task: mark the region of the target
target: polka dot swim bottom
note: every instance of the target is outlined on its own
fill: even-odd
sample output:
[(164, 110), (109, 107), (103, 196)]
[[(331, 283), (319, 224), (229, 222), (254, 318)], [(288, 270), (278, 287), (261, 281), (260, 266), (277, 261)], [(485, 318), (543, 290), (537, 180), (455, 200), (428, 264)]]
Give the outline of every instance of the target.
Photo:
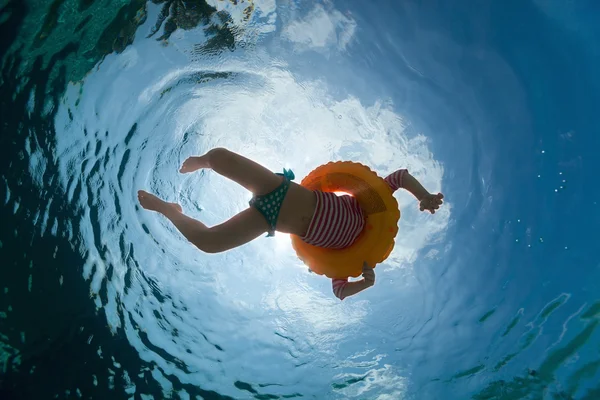
[(278, 174), (284, 176), (284, 179), (280, 186), (268, 194), (255, 196), (250, 200), (249, 204), (254, 207), (264, 216), (270, 227), (267, 237), (271, 237), (274, 236), (278, 218), (282, 204), (290, 185), (290, 178), (282, 174)]

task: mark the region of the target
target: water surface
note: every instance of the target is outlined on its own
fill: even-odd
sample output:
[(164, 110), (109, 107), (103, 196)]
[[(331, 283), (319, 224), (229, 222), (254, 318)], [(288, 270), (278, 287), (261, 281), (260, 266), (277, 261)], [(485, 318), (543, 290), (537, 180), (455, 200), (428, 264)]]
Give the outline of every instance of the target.
[[(600, 399), (599, 304), (600, 263), (595, 248), (600, 217), (597, 204), (598, 92), (598, 6), (592, 2), (547, 1), (465, 2), (376, 2), (367, 7), (360, 2), (182, 1), (0, 1), (1, 101), (0, 258), (0, 391), (5, 398), (139, 398), (490, 399)], [(214, 173), (177, 174), (182, 160), (217, 146), (229, 147), (277, 171), (291, 167), (299, 178), (330, 159), (365, 162), (382, 175), (405, 166), (432, 191), (443, 191), (448, 202), (436, 216), (419, 213), (416, 202), (406, 193), (396, 194), (403, 213), (392, 257), (378, 267), (376, 288), (342, 302), (333, 297), (329, 280), (310, 274), (294, 255), (288, 237), (264, 238), (228, 253), (210, 256), (197, 251), (163, 218), (138, 207), (135, 191), (143, 188), (182, 205), (187, 214), (213, 225), (245, 208), (250, 194)]]

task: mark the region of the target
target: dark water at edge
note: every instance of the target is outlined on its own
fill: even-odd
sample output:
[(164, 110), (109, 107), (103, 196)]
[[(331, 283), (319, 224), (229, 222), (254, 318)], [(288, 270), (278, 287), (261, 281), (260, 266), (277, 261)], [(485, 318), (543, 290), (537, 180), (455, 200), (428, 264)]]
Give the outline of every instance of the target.
[[(117, 375), (115, 385), (117, 391), (109, 391), (107, 383), (94, 387), (90, 377), (99, 370), (107, 371), (112, 365), (111, 358), (115, 353), (131, 355), (124, 357), (139, 368), (139, 359), (123, 337), (112, 337), (103, 316), (98, 314), (85, 285), (81, 284), (80, 271), (67, 273), (69, 269), (82, 265), (82, 257), (74, 251), (69, 239), (48, 234), (40, 236), (38, 226), (28, 224), (45, 204), (50, 215), (56, 215), (58, 221), (68, 221), (74, 211), (66, 204), (61, 204), (53, 180), (53, 165), (48, 165), (44, 178), (45, 189), (40, 193), (37, 184), (28, 173), (30, 161), (23, 152), (27, 142), (44, 150), (52, 161), (53, 113), (41, 118), (47, 90), (54, 96), (54, 104), (58, 101), (66, 86), (65, 72), (63, 67), (51, 87), (47, 87), (54, 66), (76, 50), (77, 44), (67, 44), (43, 69), (41, 56), (35, 59), (27, 80), (19, 76), (19, 69), (23, 61), (18, 51), (7, 57), (2, 68), (2, 85), (0, 89), (0, 118), (3, 132), (0, 141), (0, 167), (5, 180), (0, 186), (0, 198), (4, 199), (0, 212), (2, 245), (1, 287), (10, 287), (10, 292), (0, 296), (1, 309), (11, 307), (10, 326), (1, 328), (8, 335), (8, 344), (17, 349), (8, 361), (7, 372), (0, 377), (0, 398), (7, 399), (48, 398), (71, 387), (74, 395), (76, 387), (88, 393), (94, 391), (100, 398), (125, 397), (118, 389), (126, 387)], [(12, 1), (1, 12), (11, 11), (9, 19), (0, 26), (1, 51), (4, 55), (16, 37), (27, 11), (23, 2)], [(97, 347), (88, 345), (89, 340), (103, 343), (103, 359), (96, 356)], [(20, 206), (16, 213), (4, 201), (8, 197), (19, 200)], [(30, 92), (36, 90), (36, 100), (31, 113), (27, 112)], [(20, 183), (8, 188), (8, 181)], [(36, 277), (28, 290), (31, 275)], [(20, 365), (15, 370), (13, 364)]]
[[(2, 133), (0, 137), (0, 169), (3, 179), (0, 183), (1, 258), (0, 277), (0, 310), (10, 310), (9, 319), (0, 319), (0, 329), (7, 337), (7, 343), (11, 348), (5, 372), (0, 375), (0, 400), (18, 399), (77, 398), (82, 393), (93, 393), (95, 398), (130, 398), (128, 391), (133, 383), (142, 392), (162, 397), (162, 390), (150, 376), (153, 365), (145, 365), (126, 339), (122, 330), (113, 335), (107, 325), (105, 316), (96, 311), (96, 306), (81, 279), (84, 258), (74, 250), (78, 238), (71, 235), (79, 229), (70, 222), (77, 211), (61, 199), (63, 195), (54, 179), (56, 167), (49, 162), (54, 159), (53, 148), (55, 106), (48, 113), (45, 108), (48, 101), (55, 105), (59, 102), (68, 82), (65, 60), (77, 55), (79, 44), (75, 41), (67, 44), (50, 58), (45, 67), (42, 55), (35, 58), (26, 76), (21, 74), (21, 66), (30, 60), (23, 60), (20, 48), (8, 55), (7, 51), (16, 39), (28, 11), (23, 1), (10, 1), (0, 12), (8, 16), (0, 26), (0, 52), (3, 56), (0, 92), (0, 117)], [(108, 53), (122, 40), (121, 22), (131, 14), (131, 6), (124, 6), (100, 38), (97, 47)], [(27, 147), (41, 149), (49, 163), (43, 175), (43, 191), (30, 175)], [(172, 377), (173, 390), (185, 389), (190, 395), (198, 395), (206, 399), (228, 398), (196, 386), (178, 384), (177, 379)], [(145, 372), (126, 381), (122, 374), (114, 372), (116, 358), (124, 370)], [(93, 66), (104, 54), (98, 52), (88, 65)], [(18, 211), (8, 204), (9, 198), (18, 202)], [(30, 93), (35, 90), (35, 101), (30, 105)], [(45, 221), (40, 214), (51, 215), (51, 222)], [(43, 233), (46, 224), (55, 226)], [(242, 387), (253, 388), (241, 382)], [(58, 232), (58, 237), (49, 231)]]

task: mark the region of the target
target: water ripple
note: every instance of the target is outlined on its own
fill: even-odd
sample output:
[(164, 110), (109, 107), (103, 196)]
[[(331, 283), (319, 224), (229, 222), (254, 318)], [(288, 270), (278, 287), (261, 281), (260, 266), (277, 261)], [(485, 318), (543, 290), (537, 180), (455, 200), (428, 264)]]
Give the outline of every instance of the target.
[[(351, 308), (337, 307), (329, 294), (313, 290), (310, 276), (293, 255), (285, 234), (268, 244), (254, 243), (233, 252), (216, 256), (203, 255), (184, 240), (168, 222), (139, 208), (134, 194), (140, 187), (182, 205), (189, 214), (213, 225), (245, 207), (249, 196), (240, 188), (209, 172), (183, 176), (176, 172), (184, 158), (221, 145), (242, 152), (274, 169), (292, 166), (300, 176), (329, 159), (348, 158), (389, 168), (399, 168), (391, 162), (408, 156), (410, 167), (427, 172), (423, 177), (435, 191), (440, 184), (441, 170), (420, 138), (405, 138), (403, 120), (382, 102), (367, 107), (351, 95), (335, 101), (322, 81), (294, 77), (278, 59), (264, 65), (267, 54), (190, 62), (173, 47), (161, 48), (162, 56), (154, 57), (158, 45), (148, 40), (138, 40), (120, 55), (110, 55), (81, 83), (70, 85), (56, 115), (56, 151), (61, 183), (69, 202), (79, 211), (79, 251), (87, 257), (83, 273), (98, 306), (103, 308), (110, 327), (115, 331), (123, 329), (142, 359), (160, 367), (152, 373), (161, 382), (160, 374), (188, 385), (203, 382), (204, 388), (235, 397), (237, 389), (260, 396), (256, 386), (244, 382), (259, 382), (261, 388), (273, 387), (286, 396), (307, 395), (306, 388), (298, 385), (316, 365), (326, 373), (314, 377), (316, 393), (346, 375), (336, 375), (331, 344), (344, 339), (341, 328), (353, 330), (367, 314), (366, 305), (358, 303)], [(362, 360), (359, 368), (368, 369), (368, 388), (384, 384), (400, 390), (405, 384), (389, 382), (390, 366)], [(449, 215), (449, 206), (436, 223), (415, 234), (415, 238), (443, 230)], [(412, 254), (396, 253), (387, 268), (396, 268)], [(338, 393), (364, 393), (366, 380), (359, 389), (333, 385)], [(406, 212), (407, 229), (416, 225), (414, 213)], [(411, 322), (399, 322), (416, 336), (425, 326), (411, 330)], [(279, 366), (285, 373), (274, 383), (272, 371)], [(312, 143), (313, 151), (306, 152), (305, 143)], [(251, 374), (246, 370), (245, 365), (253, 365)], [(271, 245), (279, 257), (273, 259)], [(257, 358), (270, 361), (256, 364)]]
[[(521, 398), (549, 393), (575, 396), (598, 372), (598, 359), (585, 345), (597, 337), (598, 303), (553, 282), (559, 272), (541, 267), (541, 254), (549, 251), (541, 236), (552, 200), (542, 194), (540, 212), (522, 188), (537, 173), (532, 148), (538, 152), (534, 129), (562, 127), (548, 110), (562, 110), (541, 87), (551, 86), (552, 68), (540, 69), (545, 82), (528, 73), (515, 54), (531, 49), (529, 60), (543, 61), (524, 33), (518, 46), (503, 48), (498, 37), (506, 33), (507, 8), (478, 2), (475, 15), (496, 15), (503, 28), (440, 3), (437, 15), (411, 2), (362, 9), (359, 15), (337, 9), (334, 3), (208, 2), (206, 25), (192, 26), (199, 16), (188, 1), (159, 1), (152, 4), (136, 1), (123, 7), (112, 24), (122, 26), (117, 39), (108, 45), (98, 38), (94, 47), (59, 38), (67, 28), (84, 37), (107, 31), (91, 15), (97, 4), (81, 3), (81, 22), (60, 25), (56, 10), (41, 20), (47, 21), (34, 38), (33, 55), (52, 48), (51, 57), (36, 59), (32, 68), (43, 78), (23, 77), (13, 82), (5, 72), (25, 67), (3, 64), (2, 90), (8, 81), (11, 100), (24, 104), (26, 119), (13, 124), (23, 143), (14, 153), (14, 165), (29, 165), (27, 176), (13, 167), (2, 173), (0, 193), (10, 221), (26, 221), (36, 227), (25, 235), (17, 223), (0, 246), (17, 248), (12, 266), (27, 259), (39, 236), (64, 239), (47, 250), (57, 261), (70, 245), (84, 260), (83, 266), (61, 261), (60, 288), (73, 270), (84, 276), (85, 288), (113, 336), (102, 339), (104, 326), (89, 332), (74, 318), (57, 340), (15, 330), (18, 343), (41, 342), (22, 354), (8, 342), (15, 339), (0, 333), (0, 364), (4, 372), (39, 351), (80, 337), (98, 358), (109, 363), (109, 373), (91, 378), (93, 387), (122, 388), (129, 395), (162, 392), (162, 397), (249, 398), (403, 398), (411, 393), (435, 399), (451, 391), (463, 399), (483, 388), (474, 398), (504, 398), (517, 392)], [(308, 273), (294, 255), (286, 234), (259, 240), (228, 253), (210, 256), (197, 251), (162, 217), (139, 208), (135, 191), (143, 188), (182, 205), (186, 213), (210, 225), (218, 223), (246, 207), (249, 193), (210, 171), (181, 176), (177, 171), (184, 158), (220, 146), (230, 147), (276, 170), (292, 167), (298, 177), (331, 159), (350, 159), (368, 164), (382, 174), (407, 166), (431, 191), (444, 190), (449, 201), (434, 217), (420, 214), (409, 194), (397, 194), (403, 213), (396, 248), (387, 262), (379, 266), (377, 289), (340, 303), (331, 294), (330, 281)], [(17, 271), (23, 296), (35, 296), (46, 274), (30, 263)], [(109, 351), (112, 339), (123, 339), (143, 363), (130, 363), (132, 357)], [(559, 162), (574, 175), (583, 158), (578, 155)], [(109, 46), (114, 50), (80, 80), (90, 63)], [(28, 313), (0, 310), (0, 322)], [(39, 193), (32, 195), (22, 188), (28, 178)], [(528, 11), (527, 23), (537, 16), (525, 5), (512, 8)], [(52, 117), (55, 133), (41, 120)], [(553, 6), (543, 12), (560, 20)], [(572, 129), (560, 136), (571, 141)]]

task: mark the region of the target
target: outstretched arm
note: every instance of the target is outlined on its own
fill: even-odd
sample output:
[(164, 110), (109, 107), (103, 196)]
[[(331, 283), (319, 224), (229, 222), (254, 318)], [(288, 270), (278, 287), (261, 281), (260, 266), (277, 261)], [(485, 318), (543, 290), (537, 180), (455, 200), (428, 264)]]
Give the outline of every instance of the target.
[(429, 193), (416, 178), (411, 175), (406, 169), (400, 169), (389, 175), (385, 179), (385, 180), (393, 191), (402, 188), (410, 192), (420, 203), (420, 210), (422, 211), (429, 210), (433, 215), (438, 208), (442, 205), (444, 196), (440, 193), (434, 194)]
[(375, 281), (375, 274), (373, 268), (369, 267), (365, 262), (363, 265), (363, 279), (357, 281), (349, 282), (348, 278), (344, 279), (332, 279), (332, 283), (333, 291), (335, 296), (342, 300), (347, 297), (354, 295), (374, 285)]

